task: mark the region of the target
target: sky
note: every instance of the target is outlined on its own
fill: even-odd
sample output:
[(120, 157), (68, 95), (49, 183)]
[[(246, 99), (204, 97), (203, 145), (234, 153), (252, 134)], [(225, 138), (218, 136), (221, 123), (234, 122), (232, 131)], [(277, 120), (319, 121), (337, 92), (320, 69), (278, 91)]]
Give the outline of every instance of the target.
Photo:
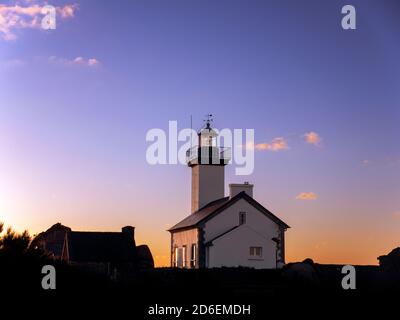
[[(151, 165), (146, 162), (146, 133), (153, 128), (168, 129), (168, 121), (178, 121), (178, 129), (189, 128), (191, 115), (195, 129), (201, 128), (205, 114), (213, 113), (215, 128), (250, 128), (255, 130), (255, 171), (249, 176), (236, 176), (233, 165), (226, 168), (226, 183), (249, 181), (254, 184), (254, 198), (291, 226), (286, 235), (286, 257), (288, 261), (298, 261), (309, 257), (320, 263), (377, 264), (377, 258), (400, 244), (400, 127), (400, 40), (400, 3), (395, 0), (369, 1), (329, 1), (187, 0), (47, 1), (57, 9), (55, 31), (40, 28), (42, 0), (0, 1), (0, 220), (20, 231), (27, 229), (34, 235), (60, 221), (74, 230), (117, 231), (126, 225), (136, 226), (136, 242), (149, 245), (158, 266), (169, 265), (170, 235), (166, 230), (190, 213), (190, 169), (184, 165)], [(356, 9), (356, 30), (343, 30), (341, 7), (351, 3)]]

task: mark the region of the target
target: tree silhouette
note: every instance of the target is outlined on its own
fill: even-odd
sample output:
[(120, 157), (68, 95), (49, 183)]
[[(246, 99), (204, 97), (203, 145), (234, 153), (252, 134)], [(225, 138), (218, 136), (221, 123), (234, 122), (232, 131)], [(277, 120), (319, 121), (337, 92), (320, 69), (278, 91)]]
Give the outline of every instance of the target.
[[(12, 230), (11, 226), (6, 232), (0, 239), (0, 250), (4, 252), (11, 252), (15, 254), (19, 254), (21, 255), (27, 253), (31, 239), (28, 232), (24, 231), (23, 233), (19, 234)], [(4, 224), (1, 224), (0, 230), (2, 234)]]
[(40, 289), (41, 279), (41, 269), (43, 265), (48, 264), (47, 257), (43, 252), (43, 251), (31, 245), (32, 239), (27, 230), (20, 233), (15, 231), (10, 227), (5, 229), (4, 224), (0, 222), (0, 283), (2, 288), (7, 288), (11, 290), (26, 289)]

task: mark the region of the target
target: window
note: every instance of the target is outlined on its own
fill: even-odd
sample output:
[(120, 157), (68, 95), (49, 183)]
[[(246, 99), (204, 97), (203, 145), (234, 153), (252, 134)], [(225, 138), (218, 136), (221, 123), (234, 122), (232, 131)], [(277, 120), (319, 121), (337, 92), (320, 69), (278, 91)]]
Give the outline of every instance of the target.
[(195, 269), (196, 265), (197, 249), (196, 244), (192, 244), (191, 247), (191, 252), (190, 267)]
[(185, 268), (186, 268), (187, 264), (186, 261), (187, 263), (186, 258), (186, 246), (183, 246), (182, 249), (182, 267)]
[(253, 258), (262, 258), (262, 247), (250, 247), (250, 257)]
[(177, 261), (177, 266), (178, 268), (182, 268), (183, 266), (183, 248), (178, 248)]
[(246, 213), (244, 212), (239, 212), (239, 225), (242, 225), (246, 223)]
[(174, 267), (178, 267), (178, 258), (179, 248), (177, 247), (175, 247), (174, 252), (174, 261), (173, 265)]
[(185, 258), (186, 248), (185, 246), (183, 247), (175, 247), (174, 254), (174, 263), (173, 261), (174, 267), (182, 268), (185, 267)]

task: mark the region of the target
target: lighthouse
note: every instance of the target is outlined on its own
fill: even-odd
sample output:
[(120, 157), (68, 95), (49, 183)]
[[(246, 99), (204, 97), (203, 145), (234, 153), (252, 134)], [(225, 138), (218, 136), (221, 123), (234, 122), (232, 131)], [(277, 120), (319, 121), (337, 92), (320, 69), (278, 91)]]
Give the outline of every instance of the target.
[(207, 204), (213, 201), (225, 197), (225, 167), (231, 159), (230, 148), (225, 148), (218, 145), (218, 132), (211, 127), (212, 119), (212, 115), (208, 115), (205, 121), (205, 125), (198, 133), (198, 145), (192, 148), (187, 151), (187, 163), (191, 170), (191, 213), (195, 212)]
[(285, 240), (284, 235), (289, 226), (253, 198), (253, 185), (248, 182), (230, 184), (230, 194), (226, 197), (224, 188), (225, 168), (231, 159), (230, 149), (219, 145), (219, 132), (211, 127), (212, 119), (209, 114), (204, 126), (198, 133), (198, 145), (189, 149), (186, 155), (187, 164), (191, 171), (191, 213), (168, 230), (171, 234), (171, 266), (179, 268), (205, 268), (228, 267), (279, 268), (285, 264)]

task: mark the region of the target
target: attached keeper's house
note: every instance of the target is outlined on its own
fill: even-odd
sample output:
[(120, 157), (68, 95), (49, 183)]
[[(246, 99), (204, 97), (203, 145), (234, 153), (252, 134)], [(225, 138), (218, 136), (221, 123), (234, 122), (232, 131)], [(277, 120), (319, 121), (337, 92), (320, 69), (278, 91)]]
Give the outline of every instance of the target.
[(230, 150), (216, 146), (217, 132), (211, 128), (209, 120), (206, 126), (199, 133), (199, 145), (189, 150), (187, 154), (187, 162), (192, 171), (192, 190), (191, 195), (192, 213), (167, 231), (171, 232), (171, 265), (175, 267), (186, 268), (236, 267), (240, 266), (258, 268), (279, 268), (285, 264), (285, 232), (289, 226), (253, 198), (253, 185), (246, 182), (242, 184), (230, 184), (230, 196), (225, 196), (224, 168), (230, 159)]

